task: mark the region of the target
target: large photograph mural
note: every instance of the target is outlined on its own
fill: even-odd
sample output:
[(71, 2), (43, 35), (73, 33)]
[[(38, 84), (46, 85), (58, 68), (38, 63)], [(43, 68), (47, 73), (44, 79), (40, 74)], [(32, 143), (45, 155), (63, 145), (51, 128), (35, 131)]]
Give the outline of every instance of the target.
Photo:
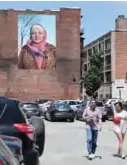
[(52, 15), (28, 15), (24, 14), (26, 15), (19, 15), (18, 18), (18, 68), (21, 69), (55, 69), (56, 65), (56, 17)]

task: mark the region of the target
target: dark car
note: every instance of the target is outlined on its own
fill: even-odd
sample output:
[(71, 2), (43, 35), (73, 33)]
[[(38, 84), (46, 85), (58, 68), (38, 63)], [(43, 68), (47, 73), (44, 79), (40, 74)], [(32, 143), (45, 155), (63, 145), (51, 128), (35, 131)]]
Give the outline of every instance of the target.
[(13, 154), (5, 143), (2, 139), (1, 137), (0, 140), (0, 165), (21, 165), (21, 162), (20, 164), (16, 158), (15, 158)]
[(42, 113), (41, 109), (37, 103), (31, 102), (22, 102), (24, 103), (20, 103), (19, 105), (22, 110), (23, 110), (27, 117), (28, 118), (32, 117), (33, 116), (41, 116), (42, 114)]
[(108, 121), (109, 120), (113, 120), (113, 111), (111, 106), (107, 107), (106, 106), (107, 116)]
[(37, 165), (39, 161), (39, 154), (40, 156), (43, 152), (44, 148), (45, 136), (45, 132), (44, 121), (38, 117), (34, 116), (30, 119), (30, 121), (29, 123), (26, 117), (26, 116), (19, 106), (20, 101), (6, 98), (4, 97), (0, 97), (0, 134), (3, 135), (11, 136), (19, 138), (22, 142), (22, 151), (25, 165)]
[(24, 163), (22, 152), (22, 144), (21, 140), (15, 137), (8, 136), (0, 135), (0, 137), (8, 147), (13, 154), (16, 159), (17, 159), (19, 163), (23, 165), (24, 164), (23, 161)]
[(60, 119), (58, 120), (62, 119), (71, 120), (69, 121), (74, 122), (75, 114), (74, 110), (72, 109), (71, 108), (65, 101), (60, 101), (56, 103), (53, 103), (48, 109), (45, 114), (45, 118), (51, 121), (55, 120), (56, 119)]

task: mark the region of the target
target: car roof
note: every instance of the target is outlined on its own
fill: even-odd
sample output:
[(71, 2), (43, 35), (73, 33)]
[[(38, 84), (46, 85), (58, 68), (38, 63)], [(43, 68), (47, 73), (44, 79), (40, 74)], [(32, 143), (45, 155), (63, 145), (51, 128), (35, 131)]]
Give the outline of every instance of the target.
[(78, 102), (82, 102), (79, 100), (62, 100), (65, 101), (71, 101)]
[(27, 104), (37, 104), (38, 106), (38, 103), (33, 101), (23, 101), (20, 103)]

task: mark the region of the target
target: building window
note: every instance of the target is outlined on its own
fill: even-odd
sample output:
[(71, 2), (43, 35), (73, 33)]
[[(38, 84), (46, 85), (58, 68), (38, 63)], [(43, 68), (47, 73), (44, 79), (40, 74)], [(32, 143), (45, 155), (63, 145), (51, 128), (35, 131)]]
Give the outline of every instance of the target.
[(87, 64), (84, 64), (84, 72), (88, 71), (87, 70)]
[(102, 70), (104, 70), (104, 57), (101, 57)]
[(110, 50), (111, 48), (111, 39), (110, 38), (106, 40), (105, 41), (105, 50)]
[(93, 53), (96, 53), (98, 50), (98, 46), (97, 45), (93, 47)]
[(99, 51), (102, 51), (103, 53), (104, 49), (104, 42), (103, 42), (99, 44)]
[(83, 57), (84, 61), (87, 62), (87, 51), (85, 51)]
[(102, 73), (101, 76), (101, 83), (104, 84), (104, 73)]
[(92, 49), (88, 49), (88, 55), (89, 57), (92, 53)]
[(101, 100), (103, 98), (103, 94), (100, 94), (99, 97)]
[(110, 94), (106, 94), (105, 97), (106, 95), (106, 99), (110, 98)]
[(111, 71), (105, 73), (105, 77), (106, 83), (110, 83), (111, 81)]
[(105, 70), (110, 70), (111, 68), (111, 54), (106, 56), (105, 57)]

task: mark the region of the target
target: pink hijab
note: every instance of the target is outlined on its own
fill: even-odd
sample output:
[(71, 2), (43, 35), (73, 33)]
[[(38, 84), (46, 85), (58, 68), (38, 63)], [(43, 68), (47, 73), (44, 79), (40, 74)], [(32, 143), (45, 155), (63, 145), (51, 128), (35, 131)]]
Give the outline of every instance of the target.
[[(39, 24), (36, 24), (32, 25), (32, 26), (30, 30), (30, 38), (27, 42), (27, 45), (32, 52), (32, 54), (34, 57), (37, 63), (39, 69), (41, 69), (42, 63), (43, 65), (44, 52), (46, 48), (46, 42), (47, 36), (45, 28), (43, 26)], [(44, 36), (41, 42), (39, 43), (34, 43), (32, 40), (32, 36), (31, 38), (32, 32), (35, 28), (36, 30), (36, 28), (40, 30), (40, 31), (44, 31)]]

